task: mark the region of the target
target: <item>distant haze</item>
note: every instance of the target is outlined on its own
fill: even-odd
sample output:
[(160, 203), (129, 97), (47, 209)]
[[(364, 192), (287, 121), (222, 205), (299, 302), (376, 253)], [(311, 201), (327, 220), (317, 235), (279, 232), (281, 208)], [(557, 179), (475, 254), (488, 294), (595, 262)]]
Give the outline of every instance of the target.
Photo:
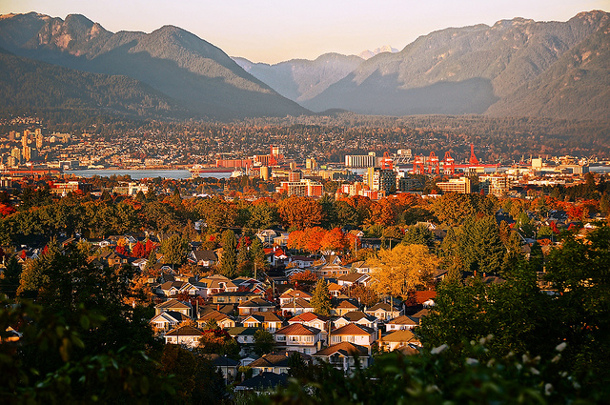
[(117, 0), (95, 1), (69, 0), (1, 0), (0, 14), (38, 12), (63, 18), (72, 13), (80, 13), (114, 32), (121, 30), (150, 32), (164, 25), (174, 25), (189, 31), (221, 48), (230, 55), (244, 57), (253, 62), (275, 63), (296, 58), (314, 59), (324, 53), (337, 52), (346, 55), (357, 55), (366, 50), (373, 50), (388, 44), (400, 50), (420, 36), (447, 27), (458, 27), (482, 23), (492, 25), (498, 20), (522, 17), (542, 21), (565, 21), (579, 12), (596, 9), (610, 11), (610, 2), (606, 0), (484, 0), (471, 0), (464, 2), (433, 0), (422, 2), (398, 0), (371, 1), (361, 0), (336, 0), (330, 1), (312, 0), (305, 2), (278, 0), (257, 1), (247, 0), (233, 0), (228, 2), (184, 0), (179, 2), (169, 2), (165, 0), (131, 1)]

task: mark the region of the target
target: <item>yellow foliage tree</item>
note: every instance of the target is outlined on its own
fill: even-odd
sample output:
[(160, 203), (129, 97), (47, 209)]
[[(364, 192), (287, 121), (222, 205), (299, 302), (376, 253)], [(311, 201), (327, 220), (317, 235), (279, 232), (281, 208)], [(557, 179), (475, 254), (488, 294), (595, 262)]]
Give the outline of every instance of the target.
[(431, 281), (435, 271), (438, 267), (440, 260), (436, 255), (430, 253), (426, 246), (413, 244), (414, 245), (398, 245), (393, 250), (383, 249), (379, 251), (377, 257), (371, 260), (372, 277), (371, 286), (378, 294), (385, 294), (406, 299), (409, 292), (420, 286), (425, 286)]

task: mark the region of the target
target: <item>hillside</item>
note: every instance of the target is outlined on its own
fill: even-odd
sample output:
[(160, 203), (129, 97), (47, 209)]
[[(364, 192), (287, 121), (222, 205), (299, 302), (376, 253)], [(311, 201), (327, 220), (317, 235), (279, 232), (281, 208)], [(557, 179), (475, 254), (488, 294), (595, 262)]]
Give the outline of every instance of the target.
[(287, 61), (272, 65), (261, 63), (254, 63), (242, 58), (233, 59), (247, 72), (268, 85), (283, 96), (300, 103), (309, 100), (323, 92), (330, 86), (343, 78), (353, 71), (362, 63), (363, 59), (357, 56), (348, 56), (335, 53), (328, 53), (320, 56), (314, 60), (296, 59)]
[(123, 31), (112, 33), (81, 15), (68, 15), (65, 20), (31, 13), (26, 15), (3, 16), (0, 20), (0, 46), (17, 55), (84, 71), (114, 75), (125, 75), (147, 84), (204, 117), (223, 119), (229, 119), (253, 116), (280, 116), (308, 113), (304, 108), (280, 95), (242, 69), (220, 49), (190, 33), (177, 27), (165, 26), (149, 34)]
[(490, 107), (487, 114), (497, 116), (559, 116), (570, 119), (596, 119), (603, 118), (608, 119), (610, 111), (610, 22), (564, 55), (546, 71), (533, 80), (525, 84), (508, 96)]
[[(340, 108), (366, 114), (388, 114), (392, 115), (484, 113), (494, 103), (507, 97), (517, 89), (545, 72), (566, 53), (604, 26), (609, 18), (609, 14), (600, 11), (579, 14), (566, 22), (537, 22), (520, 18), (500, 21), (492, 26), (482, 25), (459, 28), (449, 28), (422, 36), (398, 53), (381, 53), (364, 62), (353, 72), (314, 98), (301, 104), (317, 112), (332, 108)], [(561, 113), (549, 110), (546, 114), (557, 118)]]
[(146, 85), (125, 76), (112, 76), (82, 72), (13, 55), (1, 49), (0, 51), (0, 109), (6, 112), (27, 112), (45, 116), (48, 112), (83, 113), (94, 115), (102, 113), (124, 116), (167, 118), (186, 118), (193, 115), (170, 98)]

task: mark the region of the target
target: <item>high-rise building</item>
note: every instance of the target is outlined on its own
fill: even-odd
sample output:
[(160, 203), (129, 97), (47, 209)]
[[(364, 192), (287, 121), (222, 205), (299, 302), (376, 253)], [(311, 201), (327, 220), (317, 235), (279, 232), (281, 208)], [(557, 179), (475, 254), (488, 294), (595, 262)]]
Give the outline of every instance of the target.
[[(43, 146), (44, 138), (42, 134), (40, 133), (38, 134), (36, 134), (36, 148), (40, 150)], [(38, 129), (37, 130), (38, 132)]]
[(291, 182), (299, 182), (301, 179), (301, 171), (296, 170), (294, 171), (290, 171), (288, 177), (288, 181)]
[(373, 153), (368, 155), (345, 155), (345, 167), (361, 168), (365, 168), (374, 167), (376, 162), (376, 157)]
[(437, 182), (436, 186), (441, 189), (444, 193), (453, 192), (465, 194), (469, 194), (471, 191), (471, 180), (467, 177), (461, 177), (458, 179), (451, 179), (447, 182)]
[(261, 178), (266, 181), (268, 181), (271, 176), (271, 168), (267, 166), (262, 166), (260, 169), (260, 178)]

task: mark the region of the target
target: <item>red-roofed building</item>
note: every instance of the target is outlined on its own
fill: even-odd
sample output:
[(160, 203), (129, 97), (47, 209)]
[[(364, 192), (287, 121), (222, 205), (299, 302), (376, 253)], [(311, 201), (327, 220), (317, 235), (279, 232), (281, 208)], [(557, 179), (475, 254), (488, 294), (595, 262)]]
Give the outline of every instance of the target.
[(338, 343), (345, 342), (354, 343), (363, 346), (371, 346), (374, 342), (376, 333), (374, 329), (352, 323), (350, 323), (343, 326), (330, 332), (331, 337), (329, 342), (334, 345)]
[(328, 323), (327, 325), (328, 318), (316, 314), (312, 312), (306, 312), (293, 317), (287, 321), (290, 324), (299, 323), (307, 326), (316, 328), (325, 331), (328, 329)]
[(303, 325), (299, 323), (293, 323), (277, 331), (274, 335), (276, 343), (279, 347), (286, 350), (295, 351), (305, 354), (314, 354), (317, 350), (317, 344), (322, 338), (321, 330), (316, 328)]

